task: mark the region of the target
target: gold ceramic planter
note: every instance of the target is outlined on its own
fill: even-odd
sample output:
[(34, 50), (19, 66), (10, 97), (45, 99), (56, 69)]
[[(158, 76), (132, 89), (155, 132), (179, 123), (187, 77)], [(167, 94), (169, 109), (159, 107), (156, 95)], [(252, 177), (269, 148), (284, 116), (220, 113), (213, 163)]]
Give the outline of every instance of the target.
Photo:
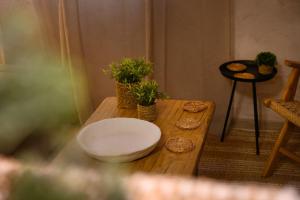
[(119, 109), (120, 108), (125, 108), (132, 109), (136, 108), (137, 103), (135, 98), (126, 85), (122, 83), (116, 82), (116, 92), (118, 104)]
[(138, 104), (137, 106), (138, 118), (141, 119), (149, 121), (155, 121), (157, 117), (156, 106), (156, 104), (155, 104), (148, 106), (143, 106)]

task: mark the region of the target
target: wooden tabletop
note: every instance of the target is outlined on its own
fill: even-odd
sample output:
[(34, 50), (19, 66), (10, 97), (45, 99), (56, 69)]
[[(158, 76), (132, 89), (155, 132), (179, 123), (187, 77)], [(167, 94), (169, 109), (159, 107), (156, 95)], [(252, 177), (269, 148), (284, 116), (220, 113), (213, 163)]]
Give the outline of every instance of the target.
[[(116, 167), (131, 173), (132, 172), (147, 172), (165, 174), (188, 175), (193, 175), (196, 171), (196, 167), (203, 148), (210, 123), (214, 113), (215, 105), (212, 101), (205, 101), (208, 107), (205, 111), (197, 113), (190, 113), (183, 111), (183, 104), (189, 101), (183, 100), (164, 100), (157, 102), (158, 118), (154, 123), (160, 127), (162, 134), (161, 140), (155, 150), (149, 155), (145, 157), (129, 163), (114, 164)], [(67, 144), (53, 161), (52, 164), (57, 165), (68, 164), (96, 169), (100, 169), (109, 164), (90, 158), (84, 151), (83, 153), (75, 138)], [(119, 117), (137, 117), (136, 109), (117, 109), (117, 97), (107, 97), (86, 122), (85, 126), (93, 122), (108, 118)], [(172, 136), (180, 136), (188, 138), (192, 140), (195, 146), (193, 151), (186, 153), (173, 153), (166, 149), (165, 144), (167, 138)], [(185, 117), (192, 117), (201, 121), (201, 126), (192, 130), (182, 130), (176, 127), (175, 124), (178, 120)]]

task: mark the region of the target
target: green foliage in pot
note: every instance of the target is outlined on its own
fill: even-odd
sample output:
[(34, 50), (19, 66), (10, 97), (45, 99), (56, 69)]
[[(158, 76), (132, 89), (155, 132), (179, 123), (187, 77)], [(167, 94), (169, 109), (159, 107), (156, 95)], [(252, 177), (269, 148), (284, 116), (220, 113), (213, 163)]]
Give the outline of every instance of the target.
[(256, 62), (258, 66), (262, 65), (266, 65), (271, 67), (275, 67), (275, 66), (277, 63), (276, 55), (270, 52), (263, 52), (259, 53), (256, 57)]
[(163, 93), (158, 91), (158, 85), (156, 81), (152, 80), (148, 81), (143, 81), (139, 84), (130, 87), (130, 90), (135, 97), (139, 105), (145, 106), (149, 106), (154, 104), (156, 99), (162, 99), (169, 98)]
[(129, 58), (125, 58), (118, 63), (113, 63), (109, 65), (109, 69), (104, 70), (105, 75), (106, 74), (110, 74), (111, 77), (117, 81), (124, 84), (138, 83), (139, 82), (146, 76), (152, 73), (152, 63), (147, 62), (146, 60), (142, 58), (136, 59)]

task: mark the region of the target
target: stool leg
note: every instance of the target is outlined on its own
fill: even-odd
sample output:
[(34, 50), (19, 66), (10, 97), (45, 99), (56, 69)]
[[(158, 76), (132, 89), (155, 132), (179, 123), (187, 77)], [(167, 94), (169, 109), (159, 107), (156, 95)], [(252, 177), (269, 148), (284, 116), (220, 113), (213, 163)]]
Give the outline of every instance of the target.
[(265, 177), (266, 177), (271, 175), (271, 171), (274, 166), (274, 162), (276, 159), (278, 155), (280, 147), (281, 147), (283, 142), (284, 142), (287, 135), (288, 130), (293, 126), (290, 122), (286, 121), (283, 126), (276, 141), (268, 160), (263, 171), (262, 176)]
[(229, 104), (227, 110), (226, 116), (223, 129), (221, 138), (221, 142), (225, 141), (224, 140), (224, 138), (226, 130), (227, 124), (231, 109), (232, 104), (235, 91), (236, 85), (236, 80), (234, 80), (231, 94)]
[(252, 83), (253, 95), (253, 99), (254, 113), (255, 127), (255, 131), (256, 147), (256, 154), (259, 155), (259, 131), (258, 118), (257, 103), (256, 86), (255, 82)]

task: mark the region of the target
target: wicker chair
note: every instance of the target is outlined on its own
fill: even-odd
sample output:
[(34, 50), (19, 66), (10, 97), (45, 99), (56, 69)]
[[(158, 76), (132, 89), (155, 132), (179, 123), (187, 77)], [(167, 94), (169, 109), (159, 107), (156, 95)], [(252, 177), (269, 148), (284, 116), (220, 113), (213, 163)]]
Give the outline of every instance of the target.
[(300, 73), (300, 62), (291, 61), (286, 59), (285, 64), (293, 69), (292, 70), (289, 76), (287, 84), (282, 93), (281, 100), (267, 99), (264, 102), (265, 106), (268, 107), (278, 114), (286, 120), (282, 128), (276, 141), (270, 156), (267, 162), (262, 175), (265, 177), (271, 175), (273, 166), (276, 159), (280, 152), (283, 156), (286, 156), (295, 161), (300, 163), (300, 157), (293, 153), (287, 150), (284, 146), (288, 139), (287, 136), (288, 131), (293, 129), (295, 125), (296, 126), (300, 127), (300, 102), (294, 100)]

